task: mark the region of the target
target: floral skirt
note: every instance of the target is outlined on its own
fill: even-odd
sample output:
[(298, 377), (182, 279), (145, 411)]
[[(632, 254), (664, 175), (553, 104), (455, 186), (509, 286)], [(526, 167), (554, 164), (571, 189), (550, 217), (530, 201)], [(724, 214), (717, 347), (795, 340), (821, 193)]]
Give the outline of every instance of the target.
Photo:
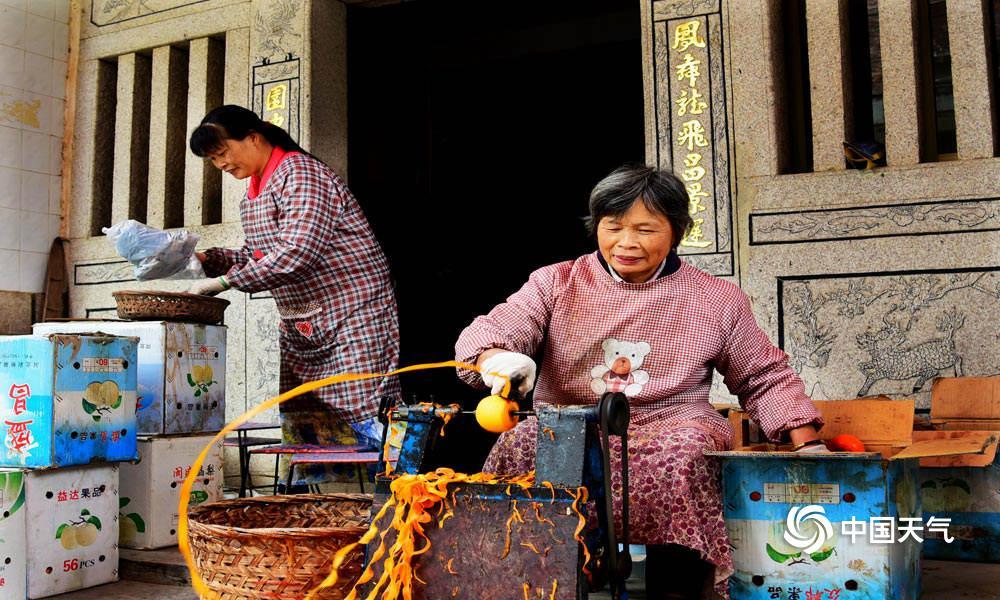
[[(655, 421), (641, 425), (631, 424), (629, 430), (629, 534), (631, 543), (652, 545), (677, 544), (700, 552), (702, 559), (715, 566), (715, 590), (721, 597), (728, 598), (727, 580), (734, 570), (724, 521), (721, 491), (721, 470), (718, 460), (703, 455), (703, 451), (719, 449), (716, 440), (710, 433), (694, 424), (671, 424)], [(519, 474), (534, 469), (538, 419), (531, 417), (502, 435), (490, 453), (482, 470), (499, 474)], [(620, 442), (611, 437), (612, 490), (614, 495), (616, 531), (621, 532), (621, 511)]]

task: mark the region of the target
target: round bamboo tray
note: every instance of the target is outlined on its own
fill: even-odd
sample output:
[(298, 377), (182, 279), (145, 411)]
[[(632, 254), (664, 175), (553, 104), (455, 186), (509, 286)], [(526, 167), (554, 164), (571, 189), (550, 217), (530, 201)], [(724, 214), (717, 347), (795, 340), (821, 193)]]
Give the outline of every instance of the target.
[(118, 316), (123, 319), (136, 320), (162, 320), (195, 322), (207, 324), (215, 324), (222, 321), (224, 313), (230, 302), (221, 298), (181, 292), (147, 291), (117, 291), (112, 293), (116, 301)]
[[(192, 509), (189, 514), (189, 536), (192, 554), (198, 571), (210, 589), (219, 594), (222, 600), (301, 599), (318, 586), (329, 573), (335, 553), (344, 546), (358, 541), (368, 527), (373, 496), (361, 494), (303, 494), (235, 499), (205, 504)], [(317, 596), (325, 600), (339, 600), (346, 596), (361, 573), (365, 548), (358, 546), (341, 566), (337, 585), (320, 592)]]

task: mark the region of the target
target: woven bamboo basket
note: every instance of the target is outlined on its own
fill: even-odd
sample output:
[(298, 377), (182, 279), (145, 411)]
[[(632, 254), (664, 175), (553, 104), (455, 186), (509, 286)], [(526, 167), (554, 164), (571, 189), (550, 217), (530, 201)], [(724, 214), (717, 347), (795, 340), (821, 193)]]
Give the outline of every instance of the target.
[[(195, 507), (189, 513), (189, 536), (192, 553), (198, 571), (210, 589), (219, 594), (222, 600), (302, 599), (329, 575), (334, 554), (344, 546), (358, 541), (368, 527), (373, 496), (362, 494), (304, 494), (224, 500)], [(339, 600), (346, 596), (362, 572), (364, 548), (359, 546), (347, 558), (340, 569), (338, 584), (317, 594), (323, 600)]]
[(195, 322), (209, 324), (215, 324), (222, 321), (224, 313), (230, 302), (224, 299), (190, 293), (155, 291), (117, 291), (112, 293), (116, 301), (118, 316), (123, 319), (136, 320), (162, 320)]

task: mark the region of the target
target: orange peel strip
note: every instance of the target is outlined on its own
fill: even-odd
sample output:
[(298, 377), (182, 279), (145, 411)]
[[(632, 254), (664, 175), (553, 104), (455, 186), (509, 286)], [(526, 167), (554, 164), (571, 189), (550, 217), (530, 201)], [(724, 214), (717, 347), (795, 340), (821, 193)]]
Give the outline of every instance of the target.
[(558, 584), (557, 579), (554, 579), (552, 585), (552, 589), (550, 595), (549, 600), (555, 600)]
[(512, 500), (512, 514), (517, 522), (523, 524), (524, 522), (523, 516), (520, 512), (517, 506), (517, 500)]
[(511, 526), (514, 519), (514, 513), (512, 513), (507, 520), (506, 524), (505, 543), (503, 551), (500, 557), (501, 560), (505, 559), (508, 554), (509, 554), (511, 542)]
[(552, 483), (547, 481), (542, 481), (539, 485), (546, 487), (550, 490), (551, 494), (551, 499), (550, 503), (554, 503), (556, 496), (556, 492), (554, 487)]
[(549, 519), (543, 516), (540, 511), (540, 504), (534, 501), (532, 504), (536, 515), (536, 519), (538, 522), (545, 523), (551, 526), (551, 527), (555, 527), (555, 523)]
[(579, 504), (587, 502), (588, 493), (586, 487), (579, 487), (576, 494), (573, 497), (572, 510), (577, 514), (579, 519), (578, 524), (574, 532), (574, 537), (579, 543), (583, 549), (584, 557), (583, 565), (582, 569), (583, 573), (589, 577), (591, 574), (587, 566), (591, 560), (591, 555), (581, 534), (586, 524), (586, 518), (579, 508)]
[(442, 423), (440, 431), (440, 437), (444, 437), (446, 427), (450, 421), (454, 418), (454, 416), (460, 412), (461, 408), (456, 402), (452, 404), (448, 405), (448, 408), (452, 408), (455, 412), (442, 415)]
[(459, 574), (454, 570), (453, 565), (454, 558), (450, 558), (447, 562), (446, 567), (446, 569), (449, 574), (457, 576)]
[(520, 546), (527, 548), (531, 550), (536, 554), (542, 554), (532, 542), (522, 542), (521, 541)]
[(440, 519), (438, 522), (438, 528), (442, 528), (446, 520), (454, 516), (453, 511), (449, 509)]

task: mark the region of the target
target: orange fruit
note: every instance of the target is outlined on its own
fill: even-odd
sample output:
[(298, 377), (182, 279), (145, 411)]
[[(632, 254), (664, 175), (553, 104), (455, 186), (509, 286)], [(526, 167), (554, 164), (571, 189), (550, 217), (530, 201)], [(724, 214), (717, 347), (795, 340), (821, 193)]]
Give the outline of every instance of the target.
[(492, 395), (481, 400), (476, 409), (476, 420), (483, 429), (495, 433), (502, 433), (511, 429), (518, 423), (518, 417), (510, 414), (518, 409), (517, 403), (496, 395)]
[(856, 436), (848, 434), (840, 434), (827, 441), (828, 447), (834, 451), (859, 452), (865, 452), (865, 447), (862, 441)]

